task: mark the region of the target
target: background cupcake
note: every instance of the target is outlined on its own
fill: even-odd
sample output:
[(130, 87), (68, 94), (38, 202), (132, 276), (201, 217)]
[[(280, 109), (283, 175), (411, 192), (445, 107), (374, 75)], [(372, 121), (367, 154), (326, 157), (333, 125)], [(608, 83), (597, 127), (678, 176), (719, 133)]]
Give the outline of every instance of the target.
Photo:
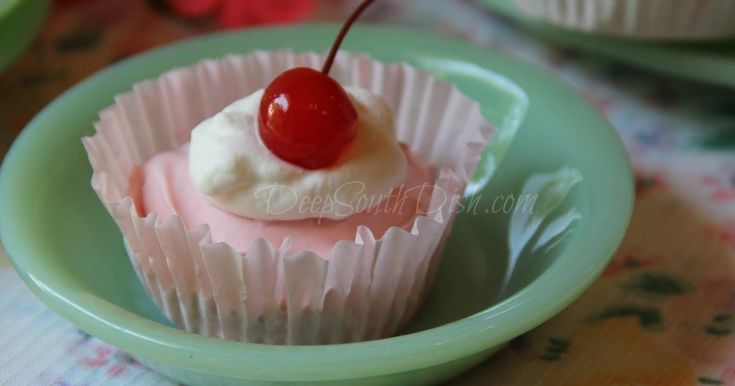
[(735, 35), (735, 2), (728, 0), (517, 0), (520, 9), (528, 14), (558, 26), (588, 32), (637, 38), (683, 40), (722, 38)]

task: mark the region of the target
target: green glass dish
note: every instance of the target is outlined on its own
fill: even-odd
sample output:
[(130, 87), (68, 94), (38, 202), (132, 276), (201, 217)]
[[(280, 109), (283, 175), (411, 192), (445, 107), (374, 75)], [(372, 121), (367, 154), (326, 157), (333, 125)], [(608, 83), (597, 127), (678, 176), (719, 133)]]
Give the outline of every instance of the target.
[(40, 28), (48, 12), (50, 4), (50, 0), (0, 0), (0, 72), (8, 66), (26, 49), (33, 39)]
[(483, 106), (483, 113), (498, 126), (498, 134), (486, 152), (484, 164), (472, 187), (479, 200), (478, 208), (487, 208), (495, 198), (517, 193), (529, 175), (568, 166), (577, 169), (584, 179), (566, 200), (583, 215), (571, 237), (540, 258), (522, 256), (508, 282), (503, 281), (508, 269), (507, 234), (508, 214), (460, 214), (453, 229), (436, 282), (423, 309), (401, 336), (368, 342), (337, 345), (291, 347), (240, 343), (193, 335), (170, 326), (150, 302), (127, 259), (119, 231), (90, 188), (91, 171), (79, 138), (93, 133), (92, 124), (100, 110), (113, 102), (113, 95), (128, 90), (133, 83), (202, 59), (259, 49), (326, 50), (340, 25), (323, 24), (283, 28), (257, 29), (213, 35), (164, 47), (117, 64), (77, 85), (47, 107), (26, 128), (10, 150), (0, 172), (0, 234), (13, 263), (23, 280), (46, 304), (89, 333), (136, 356), (151, 367), (176, 380), (193, 385), (319, 384), (398, 385), (435, 383), (447, 379), (479, 363), (516, 336), (544, 322), (579, 296), (598, 276), (621, 241), (632, 210), (633, 182), (627, 155), (615, 131), (600, 114), (569, 87), (529, 65), (482, 48), (417, 31), (387, 26), (358, 26), (346, 39), (346, 50), (364, 52), (382, 61), (405, 61), (452, 82)]
[(677, 77), (735, 89), (735, 38), (700, 41), (672, 42), (604, 36), (586, 33), (553, 26), (525, 14), (517, 7), (514, 0), (477, 0), (482, 4), (519, 23), (521, 27), (534, 34), (560, 44), (650, 70)]

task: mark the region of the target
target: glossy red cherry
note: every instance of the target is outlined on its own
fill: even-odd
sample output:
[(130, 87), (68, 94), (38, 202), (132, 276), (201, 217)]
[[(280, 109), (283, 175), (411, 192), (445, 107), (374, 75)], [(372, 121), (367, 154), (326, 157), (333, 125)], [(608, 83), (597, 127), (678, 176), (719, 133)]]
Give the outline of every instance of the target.
[(277, 77), (265, 90), (259, 109), (259, 134), (264, 144), (279, 158), (307, 169), (318, 169), (333, 165), (345, 147), (355, 137), (357, 126), (357, 113), (344, 89), (334, 79), (313, 69), (301, 67), (288, 70)]
[(263, 142), (270, 151), (281, 159), (308, 169), (324, 168), (333, 164), (356, 135), (357, 125), (357, 113), (350, 99), (342, 87), (328, 75), (339, 47), (350, 27), (359, 16), (374, 0), (364, 0), (347, 20), (336, 38), (321, 72), (305, 67), (291, 69), (283, 73), (271, 82), (265, 90), (260, 104), (258, 131)]

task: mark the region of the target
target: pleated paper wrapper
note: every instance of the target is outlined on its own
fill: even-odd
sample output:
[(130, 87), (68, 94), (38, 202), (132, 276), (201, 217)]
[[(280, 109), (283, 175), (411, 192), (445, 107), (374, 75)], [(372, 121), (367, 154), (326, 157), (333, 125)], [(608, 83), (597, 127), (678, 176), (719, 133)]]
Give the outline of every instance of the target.
[(157, 153), (175, 149), (189, 141), (191, 129), (233, 102), (265, 86), (282, 71), (298, 66), (318, 68), (324, 57), (316, 53), (260, 52), (202, 61), (191, 67), (171, 70), (156, 79), (134, 84), (132, 91), (117, 96), (113, 105), (101, 112), (94, 136), (83, 139), (93, 170), (92, 185), (121, 230), (131, 261), (150, 295), (167, 318), (186, 331), (225, 339), (274, 344), (322, 344), (370, 340), (392, 335), (416, 313), (431, 282), (460, 197), (494, 130), (481, 114), (479, 105), (459, 92), (455, 87), (403, 63), (383, 64), (363, 55), (340, 53), (330, 75), (345, 85), (364, 87), (384, 97), (394, 111), (397, 135), (424, 162), (436, 165), (438, 172), (426, 216), (417, 217), (410, 232), (394, 226), (378, 239), (366, 226), (357, 227), (355, 239), (336, 242), (328, 257), (290, 248), (292, 235), (277, 246), (260, 237), (244, 251), (238, 251), (212, 237), (206, 224), (184, 224), (180, 217), (159, 218), (153, 213), (141, 218), (127, 189), (131, 171)]
[(516, 0), (520, 9), (529, 14), (556, 25), (583, 31), (648, 39), (691, 40), (719, 38), (735, 35), (735, 1), (731, 0)]

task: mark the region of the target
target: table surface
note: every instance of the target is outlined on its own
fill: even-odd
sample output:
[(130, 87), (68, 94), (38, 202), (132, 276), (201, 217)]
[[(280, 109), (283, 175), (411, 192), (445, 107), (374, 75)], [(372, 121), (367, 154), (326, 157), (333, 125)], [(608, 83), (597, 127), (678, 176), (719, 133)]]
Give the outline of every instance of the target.
[[(468, 40), (534, 63), (571, 84), (613, 122), (627, 145), (637, 176), (637, 201), (632, 221), (624, 243), (601, 278), (572, 306), (540, 327), (514, 340), (513, 344), (481, 366), (451, 383), (455, 385), (650, 386), (735, 385), (735, 153), (735, 96), (733, 92), (668, 78), (600, 60), (534, 40), (483, 8), (467, 0), (384, 0), (367, 16), (370, 21), (398, 23)], [(214, 19), (188, 21), (164, 9), (162, 0), (68, 0), (57, 3), (33, 47), (0, 77), (0, 103), (0, 158), (27, 121), (55, 96), (89, 74), (121, 58), (158, 45), (217, 29)], [(51, 385), (168, 385), (173, 383), (142, 366), (130, 356), (76, 329), (44, 306), (25, 288), (8, 264), (0, 246), (0, 385), (46, 384)], [(342, 18), (349, 6), (344, 0), (323, 0), (313, 17), (320, 20)], [(134, 34), (143, 27), (148, 33)]]

